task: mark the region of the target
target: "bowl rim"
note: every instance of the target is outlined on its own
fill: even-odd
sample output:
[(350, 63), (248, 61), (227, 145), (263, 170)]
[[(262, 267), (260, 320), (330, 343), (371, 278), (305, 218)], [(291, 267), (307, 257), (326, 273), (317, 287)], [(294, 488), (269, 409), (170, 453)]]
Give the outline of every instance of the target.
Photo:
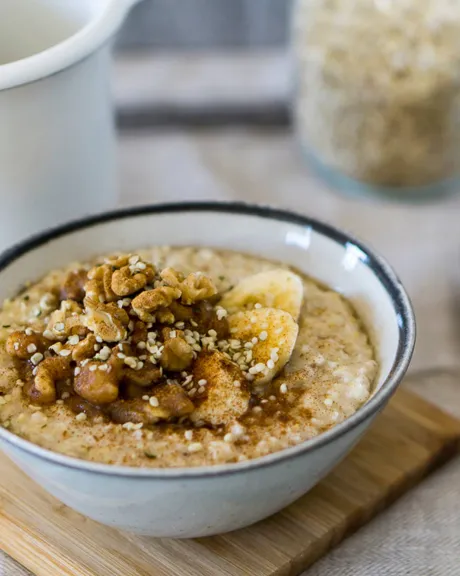
[(414, 350), (416, 335), (415, 317), (410, 299), (397, 275), (385, 259), (354, 236), (318, 219), (286, 210), (265, 205), (236, 202), (195, 201), (187, 202), (156, 204), (120, 209), (72, 221), (31, 237), (8, 249), (0, 255), (0, 282), (2, 272), (16, 260), (25, 254), (65, 235), (113, 221), (160, 214), (214, 212), (237, 216), (252, 216), (270, 220), (286, 222), (308, 228), (344, 246), (355, 245), (362, 255), (360, 259), (375, 275), (391, 299), (399, 327), (399, 339), (397, 351), (388, 376), (375, 394), (348, 419), (324, 432), (299, 444), (264, 456), (236, 463), (189, 467), (165, 468), (144, 468), (98, 463), (67, 456), (41, 447), (16, 435), (0, 426), (0, 439), (21, 451), (58, 466), (84, 472), (111, 476), (154, 480), (175, 479), (195, 479), (215, 477), (253, 471), (283, 463), (319, 449), (350, 432), (382, 409), (396, 390), (408, 367)]

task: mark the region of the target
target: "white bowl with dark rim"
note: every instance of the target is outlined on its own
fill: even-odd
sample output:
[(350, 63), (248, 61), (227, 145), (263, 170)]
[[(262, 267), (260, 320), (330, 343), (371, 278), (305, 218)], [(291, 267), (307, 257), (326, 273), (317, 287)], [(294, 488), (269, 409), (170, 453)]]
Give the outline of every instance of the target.
[(117, 250), (129, 251), (160, 244), (215, 247), (245, 252), (287, 263), (340, 292), (352, 302), (367, 328), (375, 345), (380, 368), (373, 395), (354, 415), (321, 435), (290, 448), (255, 459), (233, 464), (185, 468), (154, 469), (113, 466), (76, 459), (44, 449), (0, 427), (0, 444), (5, 453), (27, 474), (46, 490), (64, 503), (92, 519), (123, 530), (161, 537), (200, 537), (238, 529), (260, 520), (280, 510), (307, 492), (343, 458), (359, 439), (396, 390), (409, 365), (415, 342), (415, 320), (409, 299), (399, 280), (389, 265), (369, 248), (346, 233), (311, 218), (275, 209), (236, 203), (226, 204), (204, 202), (150, 206), (120, 211), (82, 220), (57, 228), (17, 245), (0, 257), (0, 300), (14, 296), (25, 282), (35, 279), (74, 260), (85, 260), (100, 254)]

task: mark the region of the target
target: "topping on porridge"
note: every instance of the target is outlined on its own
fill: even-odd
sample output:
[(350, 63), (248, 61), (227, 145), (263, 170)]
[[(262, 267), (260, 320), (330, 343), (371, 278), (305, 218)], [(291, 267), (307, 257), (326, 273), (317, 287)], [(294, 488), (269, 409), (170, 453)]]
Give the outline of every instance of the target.
[(289, 270), (274, 269), (247, 277), (242, 280), (232, 289), (223, 295), (221, 305), (231, 313), (243, 309), (249, 309), (267, 307), (283, 310), (289, 313), (296, 321), (299, 316), (302, 303), (304, 290), (301, 278)]
[(150, 259), (146, 253), (116, 255), (90, 265), (79, 264), (65, 270), (53, 272), (4, 305), (1, 320), (3, 334), (0, 349), (0, 422), (12, 431), (43, 446), (78, 457), (109, 463), (146, 466), (188, 466), (237, 461), (266, 454), (310, 438), (352, 414), (368, 398), (377, 367), (366, 334), (347, 303), (338, 295), (287, 269), (263, 260), (239, 254), (184, 248), (155, 248)]

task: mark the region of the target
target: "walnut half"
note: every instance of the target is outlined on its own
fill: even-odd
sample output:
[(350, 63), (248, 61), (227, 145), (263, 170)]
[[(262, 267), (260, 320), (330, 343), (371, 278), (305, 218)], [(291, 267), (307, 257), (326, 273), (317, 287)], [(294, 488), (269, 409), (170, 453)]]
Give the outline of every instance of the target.
[(181, 291), (177, 288), (166, 286), (161, 286), (152, 290), (144, 291), (133, 299), (132, 303), (132, 307), (134, 311), (141, 320), (148, 322), (153, 321), (155, 313), (165, 311), (175, 300), (179, 299), (181, 295)]
[(170, 286), (178, 289), (182, 291), (181, 300), (182, 304), (191, 305), (197, 302), (211, 298), (217, 294), (217, 289), (210, 278), (198, 272), (189, 274), (185, 279), (182, 273), (177, 271), (172, 268), (166, 268), (161, 271), (160, 276), (165, 283)]
[[(111, 283), (111, 287), (114, 293), (122, 297), (128, 296), (142, 290), (148, 284), (153, 282), (155, 274), (155, 268), (150, 264), (146, 264), (142, 262), (139, 262), (130, 266), (125, 266), (120, 269), (113, 272)], [(138, 267), (142, 265), (142, 269)]]

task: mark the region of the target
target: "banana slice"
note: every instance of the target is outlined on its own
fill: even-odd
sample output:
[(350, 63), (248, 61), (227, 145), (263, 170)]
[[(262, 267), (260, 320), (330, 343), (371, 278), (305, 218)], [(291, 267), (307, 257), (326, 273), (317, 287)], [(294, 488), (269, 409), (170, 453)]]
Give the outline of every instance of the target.
[(244, 309), (252, 309), (257, 302), (263, 307), (275, 308), (286, 311), (292, 315), (295, 320), (298, 319), (303, 298), (303, 284), (301, 278), (292, 272), (282, 269), (277, 269), (259, 273), (248, 277), (242, 280), (232, 289), (225, 294), (219, 304), (229, 312), (232, 313)]
[(193, 422), (202, 421), (215, 425), (225, 424), (244, 414), (249, 407), (250, 394), (245, 377), (238, 365), (230, 360), (221, 352), (215, 350), (200, 353), (193, 367), (193, 375), (195, 384), (203, 389), (202, 393), (198, 392), (196, 399), (201, 402), (190, 416)]
[(298, 326), (291, 314), (285, 311), (273, 308), (260, 308), (230, 315), (228, 319), (231, 336), (246, 343), (244, 348), (246, 357), (249, 351), (250, 361), (245, 363), (251, 366), (248, 371), (254, 378), (254, 383), (263, 384), (270, 381), (279, 373), (289, 360), (295, 345), (298, 333)]

